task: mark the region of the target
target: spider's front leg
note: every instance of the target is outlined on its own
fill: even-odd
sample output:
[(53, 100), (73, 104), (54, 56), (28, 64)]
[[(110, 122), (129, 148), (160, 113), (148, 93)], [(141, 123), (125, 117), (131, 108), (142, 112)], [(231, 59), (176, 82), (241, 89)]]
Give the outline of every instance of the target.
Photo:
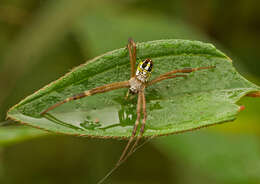
[(136, 72), (135, 68), (136, 62), (136, 45), (132, 38), (129, 38), (128, 40), (128, 44), (127, 46), (129, 54), (131, 69), (131, 77), (130, 75), (131, 79), (133, 77), (135, 77), (135, 72)]
[[(128, 47), (129, 57), (131, 69), (130, 78), (131, 78), (135, 77), (136, 73), (135, 64), (136, 66), (136, 45), (132, 38), (129, 38), (128, 40), (127, 49)], [(128, 97), (130, 93), (129, 89), (125, 97), (125, 99), (128, 99)]]

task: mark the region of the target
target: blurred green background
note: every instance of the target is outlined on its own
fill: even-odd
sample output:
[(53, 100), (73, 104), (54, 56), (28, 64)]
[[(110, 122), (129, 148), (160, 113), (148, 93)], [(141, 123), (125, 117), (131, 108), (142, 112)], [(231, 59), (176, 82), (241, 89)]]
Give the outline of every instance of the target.
[[(1, 0), (0, 5), (0, 149), (0, 183), (34, 183), (43, 184), (95, 183), (114, 166), (126, 142), (122, 141), (94, 139), (48, 134), (38, 130), (17, 125), (11, 121), (5, 121), (5, 115), (7, 110), (23, 98), (66, 73), (72, 68), (98, 55), (108, 51), (126, 46), (128, 37), (132, 37), (138, 42), (169, 38), (199, 40), (212, 43), (232, 58), (236, 69), (244, 76), (260, 86), (260, 36), (260, 0), (239, 0), (235, 1), (217, 0), (167, 0), (163, 1), (149, 0), (99, 0), (80, 0), (76, 1), (66, 0), (41, 0), (35, 1)], [(243, 183), (255, 184), (260, 183), (260, 99), (246, 97), (238, 103), (246, 106), (245, 110), (241, 113), (236, 121), (188, 133), (174, 135), (154, 139), (140, 149), (104, 183), (120, 184), (194, 183), (232, 184)]]

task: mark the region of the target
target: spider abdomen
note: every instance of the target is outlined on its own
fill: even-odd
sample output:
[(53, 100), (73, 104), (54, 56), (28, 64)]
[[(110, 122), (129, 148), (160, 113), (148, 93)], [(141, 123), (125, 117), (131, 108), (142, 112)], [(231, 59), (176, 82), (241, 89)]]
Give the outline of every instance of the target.
[(131, 93), (135, 94), (142, 90), (144, 86), (144, 83), (143, 83), (136, 78), (134, 77), (129, 80), (130, 87), (129, 89)]

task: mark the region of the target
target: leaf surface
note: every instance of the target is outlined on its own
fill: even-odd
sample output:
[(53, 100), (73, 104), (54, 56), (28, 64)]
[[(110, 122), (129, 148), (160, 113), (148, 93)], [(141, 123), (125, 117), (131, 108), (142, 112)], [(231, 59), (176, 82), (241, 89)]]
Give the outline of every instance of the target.
[[(144, 136), (156, 136), (181, 132), (191, 130), (224, 122), (234, 120), (239, 112), (239, 106), (235, 104), (240, 98), (249, 93), (259, 91), (260, 88), (242, 77), (234, 68), (230, 59), (224, 54), (215, 48), (212, 44), (208, 44), (197, 41), (179, 40), (158, 40), (137, 44), (137, 57), (142, 60), (146, 58), (151, 58), (154, 62), (154, 70), (151, 78), (155, 78), (161, 74), (175, 69), (190, 68), (206, 66), (216, 66), (216, 68), (198, 71), (189, 74), (187, 78), (178, 78), (163, 81), (147, 88), (145, 93), (146, 97), (148, 118)], [(121, 89), (81, 99), (64, 104), (53, 110), (43, 117), (39, 113), (50, 106), (66, 98), (93, 88), (114, 82), (128, 80), (130, 75), (130, 69), (129, 56), (126, 48), (121, 48), (97, 57), (74, 69), (69, 73), (26, 98), (9, 110), (7, 117), (42, 129), (54, 132), (68, 134), (84, 136), (121, 138), (130, 136), (136, 117), (136, 105), (137, 97), (133, 96), (128, 100), (124, 100), (128, 89)]]

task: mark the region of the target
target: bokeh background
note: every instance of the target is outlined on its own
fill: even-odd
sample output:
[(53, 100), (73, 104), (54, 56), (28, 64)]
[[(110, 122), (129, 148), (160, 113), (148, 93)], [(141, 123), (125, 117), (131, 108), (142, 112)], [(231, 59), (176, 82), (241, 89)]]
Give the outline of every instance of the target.
[[(10, 107), (35, 91), (66, 73), (72, 68), (102, 53), (118, 48), (125, 47), (128, 37), (133, 37), (137, 42), (169, 38), (199, 40), (212, 43), (232, 58), (235, 67), (241, 74), (256, 84), (260, 85), (260, 0), (239, 0), (235, 1), (221, 0), (166, 0), (162, 1), (152, 0), (80, 0), (76, 1), (66, 0), (25, 0), (1, 0), (0, 5), (0, 131), (0, 183), (7, 184), (23, 183), (28, 184), (32, 183), (45, 184), (95, 183), (113, 167), (119, 157), (126, 142), (122, 141), (82, 138), (50, 134), (35, 129), (19, 126), (15, 122), (5, 120), (5, 114)], [(243, 183), (256, 184), (260, 183), (260, 99), (246, 97), (238, 103), (246, 106), (245, 110), (241, 112), (236, 121), (192, 132), (154, 139), (140, 149), (104, 183), (123, 184), (191, 183), (236, 184)]]

